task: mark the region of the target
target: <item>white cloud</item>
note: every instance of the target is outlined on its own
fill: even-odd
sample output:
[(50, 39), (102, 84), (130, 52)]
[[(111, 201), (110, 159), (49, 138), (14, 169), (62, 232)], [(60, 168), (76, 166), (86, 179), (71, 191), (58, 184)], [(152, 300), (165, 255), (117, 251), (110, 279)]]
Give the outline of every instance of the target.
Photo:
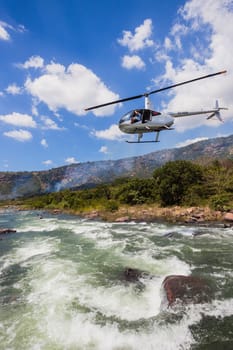
[[(186, 46), (186, 51), (182, 54), (173, 52), (174, 56), (166, 58), (165, 72), (161, 78), (160, 85), (165, 86), (165, 81), (169, 85), (212, 73), (226, 69), (228, 74), (193, 83), (179, 87), (170, 91), (170, 101), (165, 103), (165, 110), (172, 111), (180, 111), (209, 109), (214, 107), (216, 98), (219, 100), (220, 107), (228, 107), (230, 111), (223, 111), (222, 116), (225, 121), (232, 119), (232, 113), (233, 103), (232, 99), (233, 83), (233, 68), (232, 64), (233, 50), (233, 28), (231, 24), (233, 21), (233, 14), (232, 7), (228, 6), (232, 2), (229, 0), (207, 0), (204, 2), (201, 0), (190, 0), (180, 9), (178, 21), (179, 25), (174, 25), (172, 35), (177, 35), (178, 28), (183, 28), (179, 37), (181, 47)], [(176, 127), (177, 131), (182, 131), (203, 125), (213, 126), (214, 127), (219, 126), (219, 123), (213, 119), (207, 121), (205, 117), (195, 117), (176, 119)], [(200, 49), (206, 46), (208, 49)], [(170, 49), (168, 40), (167, 47)]]
[(64, 130), (64, 128), (63, 127), (59, 127), (55, 121), (54, 121), (50, 118), (45, 116), (41, 116), (41, 120), (43, 123), (42, 127), (43, 129), (54, 130)]
[(151, 47), (154, 43), (153, 42), (150, 38), (152, 34), (152, 20), (150, 19), (146, 19), (140, 26), (136, 27), (135, 32), (133, 35), (131, 31), (123, 31), (123, 38), (119, 39), (118, 38), (118, 43), (123, 46), (126, 46), (129, 50), (131, 52), (137, 51), (143, 49), (147, 47)]
[(67, 164), (71, 164), (78, 163), (78, 161), (73, 157), (69, 157), (65, 159), (65, 161)]
[(109, 154), (109, 152), (107, 146), (102, 146), (99, 150), (100, 153)]
[(123, 67), (130, 70), (131, 69), (135, 68), (138, 69), (143, 69), (145, 66), (145, 64), (141, 58), (137, 55), (129, 56), (130, 55), (125, 55), (122, 59), (122, 67)]
[[(80, 64), (70, 64), (67, 69), (61, 65), (56, 63), (52, 63), (47, 66), (47, 71), (34, 79), (28, 78), (25, 85), (27, 91), (40, 102), (42, 102), (46, 104), (51, 111), (56, 112), (60, 109), (64, 108), (70, 112), (80, 116), (86, 114), (84, 109), (91, 106), (100, 104), (114, 100), (119, 99), (119, 96), (108, 89), (104, 83), (90, 70)], [(114, 105), (92, 111), (97, 116), (103, 116), (112, 114), (117, 106)]]
[(5, 22), (1, 21), (0, 22), (0, 40), (9, 41), (11, 40), (11, 37), (9, 31), (24, 32), (25, 32), (26, 29), (25, 28), (23, 25), (19, 25), (16, 27), (14, 27)]
[(60, 74), (64, 74), (65, 72), (65, 66), (62, 65), (62, 64), (51, 62), (50, 64), (46, 65), (46, 69), (45, 67), (47, 73), (56, 75)]
[(0, 40), (8, 41), (10, 40), (10, 36), (9, 32), (4, 28), (10, 28), (10, 27), (7, 23), (0, 21)]
[(12, 138), (18, 141), (23, 142), (28, 141), (32, 139), (32, 135), (29, 131), (20, 129), (21, 130), (15, 130), (7, 132), (4, 132), (4, 135), (8, 137)]
[[(189, 28), (183, 24), (177, 23), (175, 23), (171, 30), (171, 35), (174, 37), (175, 43), (176, 48), (180, 49), (182, 48), (181, 37), (187, 34), (189, 30)], [(170, 49), (169, 45), (168, 41), (165, 41), (165, 45), (168, 45), (167, 47)], [(173, 46), (174, 48), (174, 45)]]
[(0, 121), (4, 122), (4, 123), (16, 126), (32, 128), (34, 128), (36, 127), (36, 123), (30, 115), (13, 112), (12, 114), (2, 115), (0, 115)]
[(37, 108), (38, 107), (34, 104), (33, 103), (32, 107), (31, 111), (32, 109), (32, 113), (34, 116), (38, 116), (39, 114)]
[(4, 90), (9, 94), (16, 95), (21, 94), (21, 88), (14, 83), (10, 85)]
[(47, 139), (42, 139), (41, 142), (41, 144), (44, 148), (48, 148), (48, 144), (46, 140)]
[(41, 163), (47, 166), (52, 165), (53, 164), (52, 160), (46, 160)]
[(38, 56), (31, 56), (29, 59), (22, 64), (18, 64), (18, 66), (25, 69), (34, 68), (43, 68), (44, 64), (44, 59), (42, 57)]
[(124, 139), (124, 137), (117, 124), (112, 124), (108, 129), (102, 130), (97, 131), (97, 130), (91, 132), (91, 134), (98, 138), (108, 140), (115, 140), (119, 141), (123, 139)]
[(186, 141), (181, 142), (176, 145), (177, 148), (184, 147), (197, 142), (201, 141), (208, 140), (208, 137), (197, 137), (199, 138), (190, 139), (184, 140)]

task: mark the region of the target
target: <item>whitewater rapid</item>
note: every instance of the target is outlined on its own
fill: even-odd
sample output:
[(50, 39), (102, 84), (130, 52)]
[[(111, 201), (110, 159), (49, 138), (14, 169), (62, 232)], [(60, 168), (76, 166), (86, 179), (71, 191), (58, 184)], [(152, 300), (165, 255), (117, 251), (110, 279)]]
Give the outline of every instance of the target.
[[(198, 327), (204, 318), (218, 322), (232, 322), (233, 308), (232, 266), (233, 230), (216, 227), (202, 227), (149, 223), (107, 223), (99, 221), (91, 221), (71, 216), (43, 214), (43, 220), (38, 212), (17, 212), (5, 211), (0, 214), (0, 227), (12, 226), (18, 233), (4, 236), (0, 244), (0, 349), (68, 349), (124, 350), (153, 349), (196, 349), (214, 335), (207, 326), (205, 337)], [(215, 294), (214, 300), (210, 303), (199, 305), (190, 305), (183, 309), (167, 309), (161, 284), (164, 278), (170, 274), (188, 275), (192, 273), (203, 276), (211, 281)], [(130, 283), (125, 281), (122, 276), (125, 269), (130, 267), (147, 272), (138, 282)], [(223, 326), (223, 333), (215, 341), (221, 342), (221, 337), (232, 341), (231, 336)], [(169, 232), (173, 233), (172, 238), (165, 237)], [(195, 237), (194, 233), (200, 232), (204, 234)]]

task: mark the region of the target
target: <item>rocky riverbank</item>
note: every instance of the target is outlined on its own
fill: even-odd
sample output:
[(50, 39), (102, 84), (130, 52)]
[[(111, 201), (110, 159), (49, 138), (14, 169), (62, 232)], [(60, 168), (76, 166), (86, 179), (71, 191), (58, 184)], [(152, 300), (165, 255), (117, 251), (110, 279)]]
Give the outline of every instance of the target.
[[(117, 210), (113, 211), (109, 211), (102, 209), (94, 209), (87, 211), (79, 211), (55, 209), (47, 209), (54, 214), (66, 213), (83, 217), (92, 220), (101, 220), (109, 222), (127, 222), (134, 221), (139, 222), (144, 221), (149, 222), (158, 221), (174, 223), (196, 224), (221, 223), (227, 226), (233, 226), (233, 208), (231, 211), (225, 212), (213, 210), (208, 207), (182, 207), (178, 206), (168, 207), (160, 207), (156, 205), (137, 205), (133, 206), (122, 206)], [(8, 206), (6, 207), (2, 207), (1, 210), (9, 209), (18, 210), (32, 210), (35, 208), (30, 208), (23, 206)]]
[(107, 221), (121, 222), (136, 221), (145, 221), (149, 222), (154, 221), (164, 221), (174, 223), (206, 223), (210, 222), (233, 223), (233, 213), (229, 212), (228, 213), (219, 211), (212, 210), (208, 207), (191, 207), (187, 208), (176, 206), (163, 208), (156, 206), (140, 205), (142, 206), (121, 207), (117, 210), (113, 212), (109, 212), (100, 210), (95, 210), (84, 213), (76, 213), (89, 219), (101, 219)]

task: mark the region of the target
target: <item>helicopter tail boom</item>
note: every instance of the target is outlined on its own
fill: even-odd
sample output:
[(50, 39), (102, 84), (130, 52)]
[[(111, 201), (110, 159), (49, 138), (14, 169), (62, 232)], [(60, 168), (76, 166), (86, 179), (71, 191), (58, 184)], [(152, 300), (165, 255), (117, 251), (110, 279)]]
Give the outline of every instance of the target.
[(218, 100), (216, 100), (216, 104), (214, 108), (209, 110), (205, 110), (189, 112), (184, 112), (170, 113), (168, 114), (174, 118), (176, 118), (190, 116), (204, 114), (210, 114), (207, 118), (208, 120), (214, 117), (215, 115), (220, 121), (224, 122), (223, 121), (220, 114), (220, 110), (227, 110), (227, 108), (223, 107), (219, 107)]

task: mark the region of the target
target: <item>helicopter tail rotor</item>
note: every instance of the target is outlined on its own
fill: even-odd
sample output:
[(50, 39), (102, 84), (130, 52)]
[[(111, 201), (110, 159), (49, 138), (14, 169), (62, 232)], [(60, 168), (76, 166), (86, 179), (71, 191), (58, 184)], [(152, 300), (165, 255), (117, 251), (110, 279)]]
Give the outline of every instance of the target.
[(226, 110), (229, 108), (219, 107), (218, 99), (217, 101), (216, 99), (215, 110), (215, 111), (208, 116), (207, 119), (208, 120), (214, 117), (215, 116), (217, 117), (219, 121), (223, 122), (223, 120), (220, 113), (220, 110)]

